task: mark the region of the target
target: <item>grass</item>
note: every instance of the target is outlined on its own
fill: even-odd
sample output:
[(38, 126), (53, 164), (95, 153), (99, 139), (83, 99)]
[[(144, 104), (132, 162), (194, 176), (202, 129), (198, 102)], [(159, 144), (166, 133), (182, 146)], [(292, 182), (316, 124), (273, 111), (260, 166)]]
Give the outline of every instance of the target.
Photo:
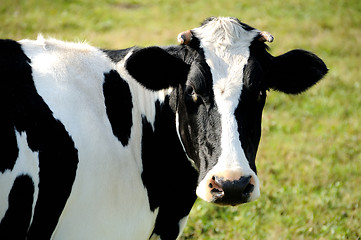
[(155, 0), (151, 1), (129, 0), (80, 0), (74, 1), (46, 0), (2, 0), (0, 4), (0, 38), (35, 38), (40, 31), (45, 35), (71, 41), (81, 41), (86, 40), (92, 44), (104, 48), (124, 48), (133, 45), (142, 46), (176, 44), (176, 37), (179, 32), (198, 26), (203, 19), (209, 16), (234, 16), (259, 29), (271, 32), (275, 37), (275, 42), (271, 44), (273, 54), (278, 55), (295, 48), (303, 48), (315, 52), (326, 62), (330, 70), (326, 78), (305, 94), (298, 96), (292, 96), (270, 91), (263, 116), (263, 132), (257, 159), (257, 165), (261, 182), (261, 198), (255, 202), (236, 207), (219, 207), (198, 200), (193, 209), (182, 239), (361, 239), (361, 95), (361, 67), (361, 5), (358, 0), (294, 0), (290, 1), (278, 0), (265, 1), (261, 0), (243, 1), (229, 0)]

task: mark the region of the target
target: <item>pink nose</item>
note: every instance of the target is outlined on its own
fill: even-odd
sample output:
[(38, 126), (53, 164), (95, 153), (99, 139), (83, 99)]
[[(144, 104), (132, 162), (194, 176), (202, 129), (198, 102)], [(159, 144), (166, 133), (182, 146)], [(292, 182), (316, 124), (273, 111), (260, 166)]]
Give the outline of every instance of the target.
[(250, 196), (254, 189), (254, 184), (252, 184), (252, 176), (241, 176), (240, 178), (233, 180), (226, 179), (222, 177), (218, 176), (213, 176), (209, 182), (208, 186), (212, 196), (212, 202), (224, 205), (235, 205), (248, 202)]

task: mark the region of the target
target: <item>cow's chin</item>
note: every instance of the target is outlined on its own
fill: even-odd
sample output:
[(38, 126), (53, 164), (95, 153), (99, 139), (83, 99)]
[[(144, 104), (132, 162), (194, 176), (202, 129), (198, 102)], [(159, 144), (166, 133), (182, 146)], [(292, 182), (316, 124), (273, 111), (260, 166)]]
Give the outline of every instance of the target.
[(214, 177), (213, 173), (208, 173), (204, 178), (198, 185), (196, 191), (197, 196), (207, 202), (225, 206), (227, 205), (234, 206), (254, 201), (260, 197), (259, 181), (256, 175), (249, 177), (240, 177), (235, 181), (231, 181), (222, 179), (218, 179)]

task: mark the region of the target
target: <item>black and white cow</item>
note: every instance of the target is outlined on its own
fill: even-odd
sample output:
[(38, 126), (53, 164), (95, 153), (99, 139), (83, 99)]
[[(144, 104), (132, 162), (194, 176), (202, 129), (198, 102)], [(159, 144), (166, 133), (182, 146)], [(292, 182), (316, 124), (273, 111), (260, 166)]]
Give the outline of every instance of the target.
[(261, 133), (261, 117), (266, 98), (266, 91), (272, 89), (292, 94), (301, 93), (313, 85), (327, 73), (326, 65), (315, 54), (302, 50), (294, 50), (277, 57), (270, 56), (264, 42), (273, 40), (272, 36), (251, 27), (234, 18), (220, 18), (206, 19), (201, 26), (178, 35), (181, 45), (162, 47), (132, 48), (114, 51), (97, 49), (86, 44), (64, 42), (40, 37), (36, 41), (26, 40), (19, 41), (5, 40), (0, 41), (0, 102), (1, 106), (0, 129), (0, 239), (132, 239), (176, 239), (183, 230), (190, 210), (197, 196), (209, 202), (226, 205), (235, 205), (252, 201), (260, 197), (259, 182), (256, 172), (255, 159)]

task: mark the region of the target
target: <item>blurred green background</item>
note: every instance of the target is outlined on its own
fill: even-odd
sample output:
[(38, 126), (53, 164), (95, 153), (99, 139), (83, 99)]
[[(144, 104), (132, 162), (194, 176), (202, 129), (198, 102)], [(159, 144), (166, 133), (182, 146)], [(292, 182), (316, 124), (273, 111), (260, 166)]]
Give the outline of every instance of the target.
[(276, 92), (269, 93), (263, 116), (263, 131), (257, 159), (257, 164), (261, 181), (261, 198), (255, 202), (236, 207), (219, 207), (198, 200), (193, 209), (182, 239), (351, 239), (361, 239), (361, 88), (361, 4), (359, 0), (258, 0), (246, 1), (224, 0), (156, 0), (151, 1), (129, 0), (84, 0), (72, 1), (50, 0), (0, 0), (0, 38), (10, 38), (18, 40), (25, 38), (36, 38), (38, 33), (68, 41), (86, 41), (95, 46), (102, 48), (123, 48), (135, 45), (143, 46), (176, 44), (176, 37), (179, 32), (196, 27), (205, 18), (211, 16), (233, 16), (258, 29), (268, 31), (274, 35), (275, 41), (270, 45), (272, 55), (278, 55), (295, 48), (303, 48), (314, 52), (325, 61), (331, 71), (319, 84), (303, 95), (291, 96)]

